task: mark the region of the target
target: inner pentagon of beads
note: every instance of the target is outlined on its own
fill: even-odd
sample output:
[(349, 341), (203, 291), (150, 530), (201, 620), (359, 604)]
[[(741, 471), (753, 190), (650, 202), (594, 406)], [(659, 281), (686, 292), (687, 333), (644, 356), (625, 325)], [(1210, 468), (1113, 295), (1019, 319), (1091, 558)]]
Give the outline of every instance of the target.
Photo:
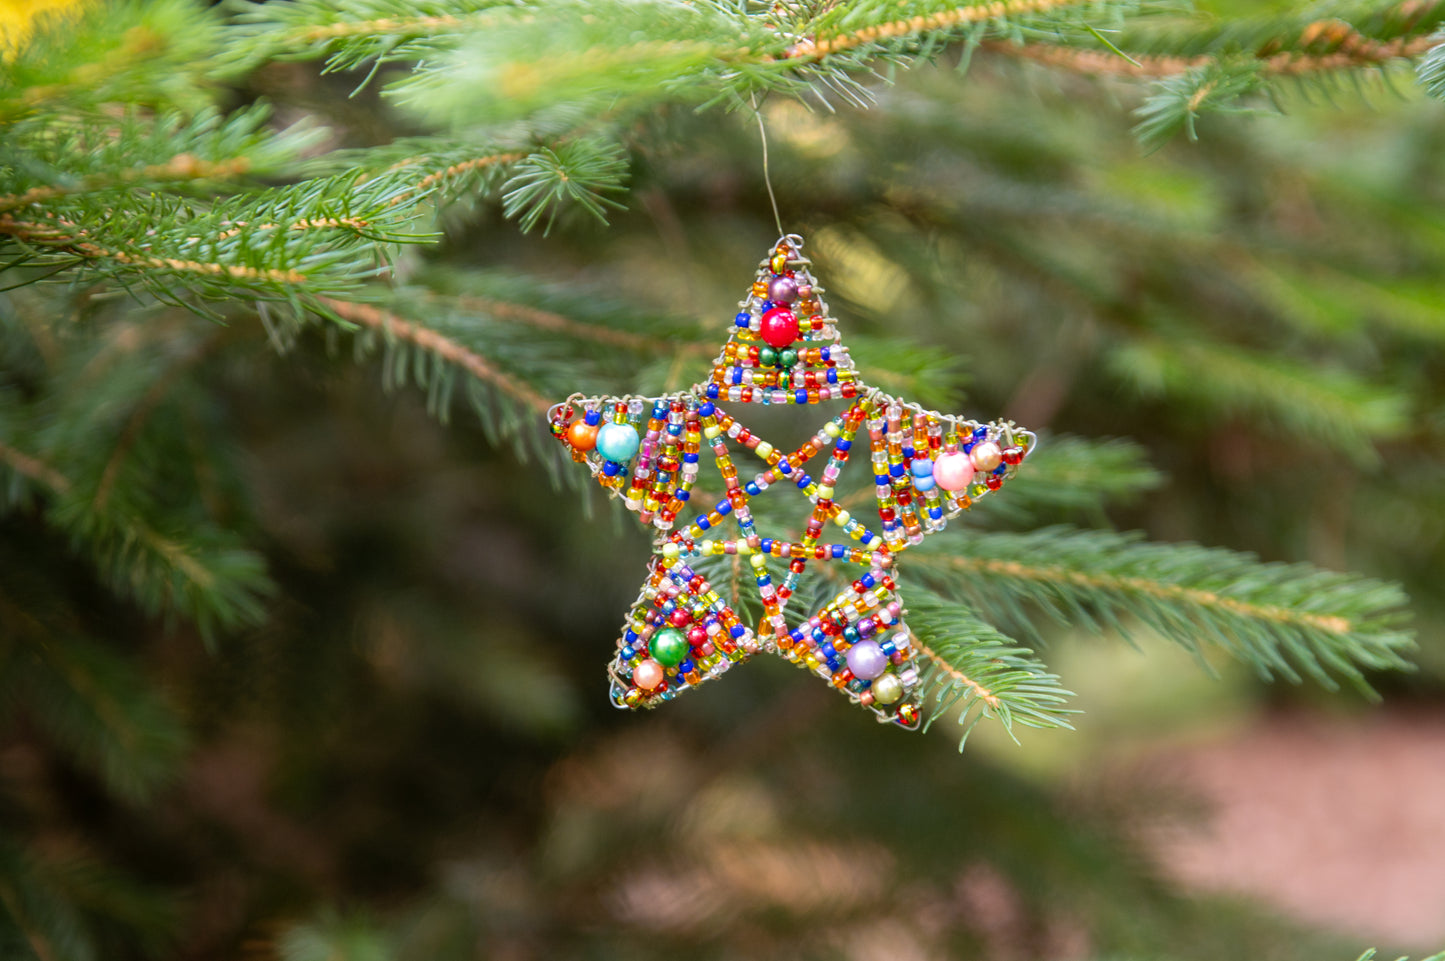
[[(657, 533), (648, 576), (628, 614), (609, 670), (613, 703), (626, 708), (656, 707), (765, 650), (811, 671), (883, 720), (911, 728), (919, 725), (921, 685), (918, 652), (898, 589), (895, 558), (1011, 477), (1034, 445), (1034, 435), (1003, 422), (984, 423), (922, 409), (869, 386), (860, 378), (801, 249), (802, 239), (790, 234), (769, 250), (731, 321), (728, 337), (706, 380), (685, 391), (660, 397), (574, 397), (552, 409), (551, 431), (600, 484)], [(796, 448), (780, 449), (756, 434), (734, 413), (748, 405), (817, 406), (841, 407)], [(754, 502), (766, 496), (797, 510), (799, 523), (764, 528), (754, 516)], [(720, 573), (740, 590), (750, 585), (755, 603), (743, 605), (713, 586)], [(851, 474), (861, 489), (848, 497), (859, 517), (842, 502), (839, 484)], [(706, 463), (722, 491), (698, 488)], [(818, 581), (806, 591), (803, 578), (815, 572)], [(802, 613), (788, 604), (811, 599)]]

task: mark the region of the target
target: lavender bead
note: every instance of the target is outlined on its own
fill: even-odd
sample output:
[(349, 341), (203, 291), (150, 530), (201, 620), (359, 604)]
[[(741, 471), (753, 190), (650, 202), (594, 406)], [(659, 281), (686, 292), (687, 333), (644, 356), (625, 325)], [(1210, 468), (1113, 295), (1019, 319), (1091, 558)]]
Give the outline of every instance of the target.
[(797, 299), (798, 295), (797, 283), (793, 279), (786, 277), (778, 277), (770, 281), (768, 299), (777, 304), (791, 304)]
[(846, 656), (848, 666), (855, 677), (866, 680), (875, 679), (884, 673), (889, 663), (889, 658), (875, 641), (863, 641), (848, 650)]

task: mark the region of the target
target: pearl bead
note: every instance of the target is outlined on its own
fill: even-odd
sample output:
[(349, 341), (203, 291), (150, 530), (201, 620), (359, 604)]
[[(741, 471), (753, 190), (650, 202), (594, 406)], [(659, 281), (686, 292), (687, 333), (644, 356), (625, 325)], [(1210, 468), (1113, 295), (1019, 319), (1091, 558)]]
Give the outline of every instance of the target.
[(971, 462), (975, 469), (982, 472), (992, 471), (1002, 463), (1002, 452), (998, 445), (992, 442), (984, 442), (976, 445), (970, 453)]
[(759, 351), (758, 365), (762, 367), (773, 367), (777, 365), (778, 361), (778, 353), (774, 348), (764, 346)]
[(796, 365), (798, 361), (798, 355), (797, 351), (790, 348), (786, 348), (778, 352), (778, 365), (786, 369), (790, 369)]
[(574, 448), (584, 451), (589, 451), (595, 448), (600, 427), (586, 424), (584, 420), (578, 419), (569, 426), (567, 432), (567, 440)]
[(892, 704), (899, 700), (904, 692), (902, 683), (895, 674), (884, 674), (876, 679), (872, 684), (871, 691), (876, 702), (883, 704)]
[(640, 438), (635, 428), (625, 423), (607, 423), (601, 427), (596, 440), (596, 448), (607, 460), (619, 463), (625, 463), (635, 455), (640, 445)]
[(949, 491), (964, 490), (972, 480), (975, 470), (969, 456), (958, 452), (943, 453), (934, 464), (933, 476), (939, 487)]
[(662, 664), (670, 667), (675, 666), (685, 659), (689, 649), (688, 643), (684, 634), (675, 628), (668, 627), (658, 631), (652, 636), (649, 646), (654, 659)]
[(856, 677), (866, 680), (876, 679), (885, 672), (890, 660), (875, 641), (864, 641), (848, 649), (846, 656), (848, 667)]
[(780, 276), (772, 280), (769, 286), (768, 299), (777, 304), (791, 304), (798, 298), (798, 288), (796, 282), (792, 279), (784, 276)]
[(765, 343), (777, 349), (785, 348), (797, 339), (799, 330), (797, 317), (788, 307), (775, 307), (763, 313), (760, 319), (760, 336)]
[(633, 668), (632, 677), (633, 684), (638, 688), (649, 691), (654, 690), (661, 685), (664, 679), (664, 671), (661, 665), (655, 660), (649, 658), (641, 661)]

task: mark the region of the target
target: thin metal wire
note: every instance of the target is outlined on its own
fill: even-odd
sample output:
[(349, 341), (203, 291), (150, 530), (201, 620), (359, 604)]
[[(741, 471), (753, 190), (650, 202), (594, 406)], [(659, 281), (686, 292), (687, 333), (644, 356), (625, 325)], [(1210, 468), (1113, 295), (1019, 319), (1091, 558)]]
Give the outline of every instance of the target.
[(785, 235), (773, 186), (771, 182), (770, 173), (767, 135), (764, 121), (755, 94), (750, 95), (752, 108), (759, 127), (762, 153), (762, 166), (766, 188), (769, 196), (777, 228), (780, 235)]

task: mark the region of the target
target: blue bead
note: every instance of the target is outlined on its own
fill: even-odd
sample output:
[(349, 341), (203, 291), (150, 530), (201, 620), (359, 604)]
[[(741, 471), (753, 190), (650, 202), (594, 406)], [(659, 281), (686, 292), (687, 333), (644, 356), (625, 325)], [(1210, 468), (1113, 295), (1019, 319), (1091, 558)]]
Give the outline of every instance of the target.
[(844, 628), (843, 635), (844, 639), (848, 641), (850, 645), (857, 643), (859, 639), (859, 633), (857, 628), (851, 624)]
[(848, 548), (844, 545), (836, 544), (831, 546), (832, 559), (842, 559), (846, 557)]
[(799, 404), (806, 404), (808, 401), (808, 393), (806, 388), (798, 388), (795, 393), (795, 402)]
[(602, 468), (602, 473), (606, 476), (610, 477), (615, 476), (622, 470), (622, 466), (609, 460), (604, 462)]
[(987, 439), (989, 431), (987, 427), (981, 426), (973, 431), (971, 436), (976, 443)]
[(876, 584), (876, 580), (871, 573), (865, 573), (858, 579), (864, 586), (866, 588), (873, 588)]
[(911, 473), (916, 477), (932, 477), (934, 466), (932, 461), (926, 458), (919, 458), (912, 461), (910, 468)]
[(773, 540), (769, 538), (765, 538), (760, 540), (760, 552), (765, 553), (770, 553), (773, 544)]
[(926, 492), (932, 490), (936, 487), (936, 480), (930, 475), (925, 476), (915, 476), (914, 481), (914, 485), (915, 489), (921, 492)]
[[(699, 406), (697, 412), (700, 417), (708, 417), (715, 413), (715, 405), (709, 402), (705, 402)], [(715, 387), (717, 385), (711, 385)]]
[(847, 439), (840, 438), (836, 443), (835, 448), (840, 451), (847, 451), (851, 449), (852, 441)]
[(712, 525), (706, 516), (700, 516), (695, 522), (696, 526), (701, 530), (708, 530)]
[(747, 630), (741, 625), (734, 625), (730, 630), (730, 635), (735, 639), (743, 637)]
[(739, 366), (730, 368), (731, 378), (731, 383), (734, 385), (739, 385), (742, 383), (743, 375), (743, 368)]
[(714, 509), (719, 516), (725, 516), (732, 512), (733, 508), (733, 504), (728, 501), (721, 501)]
[(687, 490), (679, 489), (674, 492), (674, 495), (679, 501), (686, 502), (690, 499), (691, 493)]
[(744, 491), (751, 497), (760, 495), (760, 491), (755, 482), (750, 482), (744, 487)]
[(829, 643), (820, 643), (818, 650), (819, 654), (829, 661), (833, 661), (836, 657), (837, 653), (833, 646)]
[(747, 312), (739, 312), (735, 317), (735, 325), (740, 328), (748, 328), (751, 323), (751, 315)]
[(902, 463), (889, 464), (889, 475), (895, 478), (904, 476), (905, 469)]
[(689, 659), (685, 659), (677, 665), (677, 671), (679, 675), (684, 675), (693, 671), (694, 669), (694, 663)]
[[(711, 399), (718, 399), (720, 395), (720, 390), (719, 385), (710, 383), (707, 387), (707, 396)], [(701, 416), (708, 416), (713, 412), (710, 408), (705, 415), (700, 408), (699, 412)], [(712, 405), (708, 404), (707, 407), (711, 408)]]
[(827, 373), (827, 380), (829, 384), (838, 384), (838, 378), (836, 368), (828, 368)]
[(812, 483), (811, 479), (808, 475), (804, 474), (799, 477), (795, 485), (800, 489), (804, 489)]
[(990, 473), (997, 476), (1002, 475), (1008, 470), (1008, 465), (1002, 463)]
[(601, 415), (599, 411), (595, 410), (587, 410), (584, 415), (584, 422), (590, 426), (598, 426), (601, 421)]
[(637, 453), (641, 440), (635, 427), (625, 423), (609, 423), (602, 426), (597, 436), (596, 447), (600, 454), (609, 461), (621, 464), (630, 460)]

